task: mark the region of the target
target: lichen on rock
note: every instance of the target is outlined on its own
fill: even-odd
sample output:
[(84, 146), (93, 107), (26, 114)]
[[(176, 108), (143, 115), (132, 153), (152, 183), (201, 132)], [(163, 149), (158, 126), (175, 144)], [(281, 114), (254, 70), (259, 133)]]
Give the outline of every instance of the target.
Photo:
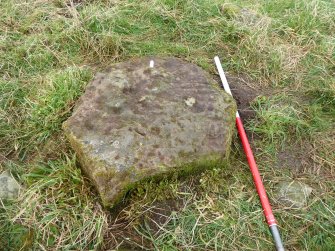
[[(140, 58), (112, 65), (105, 73), (98, 73), (89, 85), (74, 110), (73, 114), (63, 125), (64, 130), (74, 150), (85, 173), (93, 182), (106, 206), (112, 206), (132, 187), (143, 180), (160, 177), (172, 173), (189, 174), (196, 170), (210, 168), (206, 163), (218, 163), (228, 156), (234, 125), (236, 106), (232, 98), (219, 88), (214, 88), (216, 84), (207, 73), (197, 66), (175, 58)], [(149, 62), (154, 59), (154, 67), (150, 67)]]

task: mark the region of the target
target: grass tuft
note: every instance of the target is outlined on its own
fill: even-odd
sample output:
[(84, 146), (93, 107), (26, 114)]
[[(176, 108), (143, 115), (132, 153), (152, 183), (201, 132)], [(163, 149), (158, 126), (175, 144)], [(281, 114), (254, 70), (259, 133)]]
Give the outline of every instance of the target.
[[(22, 179), (28, 187), (19, 199), (16, 207), (4, 205), (2, 217), (7, 216), (4, 220), (9, 228), (9, 233), (4, 232), (9, 238), (0, 239), (5, 249), (19, 249), (30, 243), (30, 248), (37, 249), (46, 246), (51, 249), (85, 249), (90, 250), (98, 248), (102, 241), (102, 234), (106, 227), (106, 216), (88, 188), (79, 169), (75, 166), (75, 158), (63, 160), (65, 161), (51, 161), (41, 164), (35, 164), (29, 167), (29, 173), (21, 176)], [(17, 236), (14, 235), (13, 231), (17, 231)], [(19, 243), (16, 239), (20, 239)], [(1, 228), (6, 228), (6, 225)]]

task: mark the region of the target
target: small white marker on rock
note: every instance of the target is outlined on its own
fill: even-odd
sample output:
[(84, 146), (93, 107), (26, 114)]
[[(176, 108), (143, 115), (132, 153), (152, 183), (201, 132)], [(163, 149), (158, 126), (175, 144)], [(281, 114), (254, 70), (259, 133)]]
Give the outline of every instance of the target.
[(190, 97), (188, 98), (185, 100), (184, 100), (187, 106), (191, 107), (195, 104), (196, 100), (194, 97)]
[(152, 60), (150, 60), (150, 65), (149, 63), (150, 68), (153, 68), (154, 66), (154, 61)]

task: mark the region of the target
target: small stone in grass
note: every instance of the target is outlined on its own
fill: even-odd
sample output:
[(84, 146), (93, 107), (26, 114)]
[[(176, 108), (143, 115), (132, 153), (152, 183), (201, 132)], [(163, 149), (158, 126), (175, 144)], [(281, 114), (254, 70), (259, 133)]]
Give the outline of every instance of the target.
[(8, 171), (4, 171), (4, 172), (0, 174), (0, 199), (13, 199), (17, 197), (20, 189), (20, 185), (19, 184)]
[(285, 181), (284, 182), (280, 182), (278, 185), (278, 193), (277, 197), (279, 202), (284, 205), (288, 207), (295, 208), (301, 208), (305, 206), (307, 202), (307, 199), (310, 195), (312, 191), (311, 187), (301, 182), (297, 181), (293, 181), (289, 182)]

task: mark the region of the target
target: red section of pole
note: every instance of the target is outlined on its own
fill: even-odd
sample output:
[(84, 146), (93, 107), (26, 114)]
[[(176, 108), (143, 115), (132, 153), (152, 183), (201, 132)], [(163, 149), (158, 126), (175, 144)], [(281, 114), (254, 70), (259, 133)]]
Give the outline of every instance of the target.
[[(274, 217), (266, 192), (255, 161), (247, 136), (245, 132), (243, 124), (238, 112), (236, 112), (236, 124), (240, 138), (241, 138), (242, 143), (253, 178), (256, 188), (258, 194), (262, 205), (264, 215), (265, 215), (267, 223), (273, 236), (276, 248), (279, 251), (284, 251), (283, 243), (282, 242), (275, 218)], [(214, 59), (222, 82), (223, 87), (228, 94), (232, 95), (228, 82), (226, 78), (219, 59), (217, 55)]]
[(253, 153), (250, 146), (242, 121), (240, 117), (236, 117), (236, 124), (241, 141), (245, 152), (250, 169), (253, 176), (254, 184), (255, 182), (256, 189), (260, 198), (260, 201), (262, 205), (264, 215), (269, 226), (275, 225), (276, 221), (274, 216), (263, 184), (254, 158)]

